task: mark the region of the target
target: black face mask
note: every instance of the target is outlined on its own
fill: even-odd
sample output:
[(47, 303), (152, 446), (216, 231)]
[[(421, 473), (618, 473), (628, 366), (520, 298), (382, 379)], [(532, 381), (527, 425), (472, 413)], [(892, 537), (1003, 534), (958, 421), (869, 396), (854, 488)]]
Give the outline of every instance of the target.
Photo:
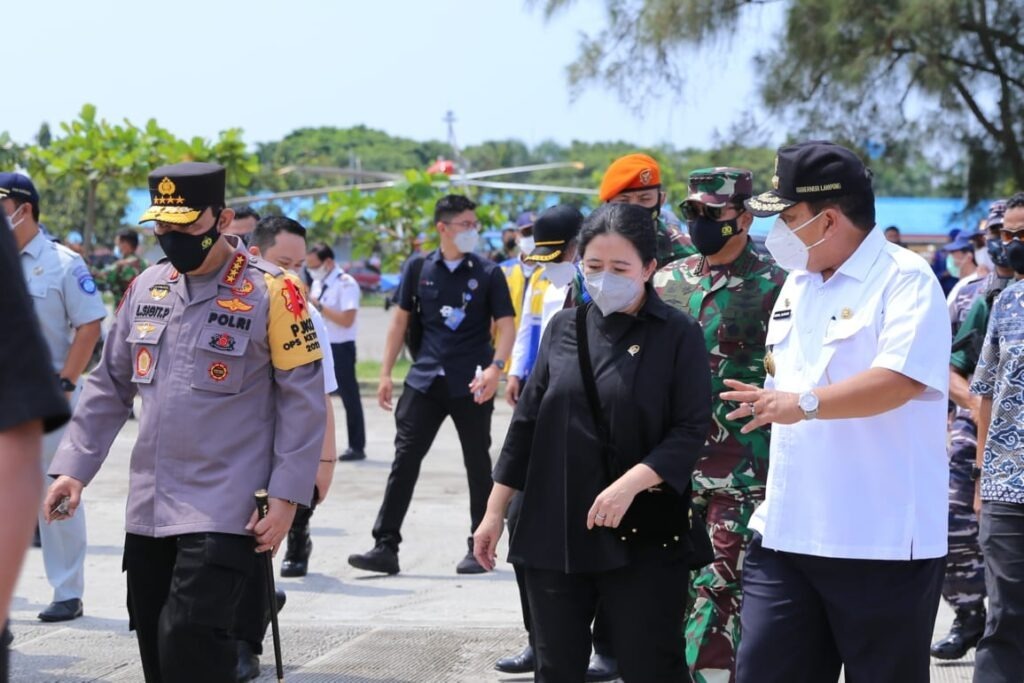
[(1006, 268), (1010, 267), (1002, 240), (998, 238), (987, 239), (986, 245), (988, 253), (994, 264), (999, 267)]
[(700, 253), (706, 256), (717, 254), (732, 237), (740, 233), (735, 219), (724, 221), (717, 221), (701, 216), (688, 223), (691, 239), (694, 245)]
[(181, 273), (188, 273), (200, 267), (219, 237), (218, 225), (220, 213), (218, 212), (212, 227), (205, 233), (197, 235), (192, 235), (176, 231), (170, 231), (156, 236), (158, 241), (173, 267)]
[(1018, 275), (1024, 274), (1024, 243), (1017, 239), (1015, 239), (1004, 245), (1005, 251), (1009, 265)]

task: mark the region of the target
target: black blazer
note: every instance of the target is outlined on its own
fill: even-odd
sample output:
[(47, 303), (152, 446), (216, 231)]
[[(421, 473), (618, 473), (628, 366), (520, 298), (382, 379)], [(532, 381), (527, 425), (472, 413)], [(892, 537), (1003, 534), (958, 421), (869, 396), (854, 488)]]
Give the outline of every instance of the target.
[[(630, 545), (605, 528), (586, 529), (586, 515), (597, 495), (610, 483), (606, 477), (597, 430), (588, 405), (578, 363), (575, 311), (558, 311), (546, 329), (535, 364), (517, 406), (494, 472), (494, 481), (523, 491), (522, 511), (511, 541), (509, 560), (530, 567), (571, 572), (605, 571), (624, 566), (630, 562)], [(606, 317), (592, 305), (587, 318), (588, 340), (601, 404), (624, 469), (641, 462), (655, 470), (677, 494), (685, 494), (711, 424), (710, 368), (700, 325), (689, 315), (668, 306), (648, 287), (647, 300), (637, 315), (615, 314)]]

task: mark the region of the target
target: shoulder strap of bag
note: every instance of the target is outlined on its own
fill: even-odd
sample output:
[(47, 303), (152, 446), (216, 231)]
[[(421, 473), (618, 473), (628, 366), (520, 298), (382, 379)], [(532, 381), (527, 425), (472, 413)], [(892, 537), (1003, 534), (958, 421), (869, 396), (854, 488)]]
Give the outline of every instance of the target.
[(579, 366), (585, 391), (594, 422), (598, 430), (600, 438), (605, 445), (611, 445), (609, 427), (601, 409), (589, 348), (586, 319), (591, 304), (576, 307), (576, 336)]
[(425, 259), (425, 257), (420, 257), (411, 263), (408, 276), (413, 277), (414, 289), (412, 294), (413, 302), (413, 308), (414, 312), (418, 312), (420, 303), (419, 294), (419, 289), (421, 274)]

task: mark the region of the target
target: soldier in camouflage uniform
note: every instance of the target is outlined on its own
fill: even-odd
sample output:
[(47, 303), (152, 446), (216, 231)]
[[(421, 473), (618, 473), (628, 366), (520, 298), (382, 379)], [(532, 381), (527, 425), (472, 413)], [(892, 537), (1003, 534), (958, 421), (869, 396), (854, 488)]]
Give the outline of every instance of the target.
[(715, 550), (715, 560), (696, 574), (691, 590), (695, 600), (686, 630), (686, 656), (696, 683), (722, 683), (735, 680), (735, 655), (740, 635), (741, 569), (746, 546), (752, 535), (747, 526), (757, 504), (764, 500), (769, 454), (769, 428), (763, 428), (749, 434), (740, 434), (741, 424), (725, 418), (732, 408), (716, 397), (726, 389), (725, 378), (761, 386), (765, 376), (765, 337), (770, 315), (786, 274), (767, 256), (756, 253), (748, 234), (753, 218), (743, 207), (743, 200), (752, 195), (752, 172), (743, 169), (718, 167), (693, 171), (689, 177), (689, 197), (681, 207), (693, 242), (699, 253), (661, 269), (654, 277), (655, 288), (666, 302), (688, 313), (701, 322), (711, 363), (714, 402), (712, 431), (693, 475), (693, 513), (705, 518)]
[(139, 237), (137, 233), (131, 230), (124, 230), (118, 233), (116, 243), (117, 247), (120, 252), (120, 258), (95, 276), (102, 288), (109, 290), (112, 294), (115, 302), (120, 302), (131, 283), (147, 266), (144, 260), (136, 253), (139, 243)]
[(948, 553), (942, 596), (955, 611), (956, 617), (949, 633), (930, 647), (932, 656), (941, 659), (960, 659), (975, 645), (983, 633), (986, 614), (984, 602), (986, 595), (983, 559), (978, 540), (978, 522), (973, 507), (975, 484), (971, 476), (976, 454), (977, 428), (973, 413), (976, 397), (971, 396), (968, 389), (986, 332), (991, 304), (1013, 275), (1002, 249), (998, 234), (1005, 203), (997, 202), (992, 205), (986, 226), (989, 231), (996, 231), (995, 237), (988, 240), (995, 270), (985, 278), (968, 284), (961, 288), (950, 306), (954, 339), (950, 365), (950, 397), (956, 405), (948, 440), (949, 480)]

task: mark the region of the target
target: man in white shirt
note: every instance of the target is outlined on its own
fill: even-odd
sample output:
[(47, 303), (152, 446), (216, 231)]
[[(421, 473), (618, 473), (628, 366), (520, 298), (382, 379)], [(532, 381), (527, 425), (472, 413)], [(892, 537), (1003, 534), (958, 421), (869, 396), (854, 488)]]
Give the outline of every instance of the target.
[(357, 461), (366, 459), (365, 448), (366, 442), (365, 423), (356, 374), (356, 345), (357, 327), (356, 320), (361, 294), (357, 281), (345, 272), (336, 264), (333, 249), (325, 244), (316, 244), (307, 252), (306, 266), (314, 280), (310, 294), (310, 302), (323, 316), (326, 322), (338, 387), (346, 413), (348, 448), (337, 458), (341, 461)]
[(929, 649), (946, 561), (948, 467), (944, 450), (950, 328), (943, 294), (927, 263), (913, 253), (889, 243), (876, 228), (871, 173), (854, 153), (828, 142), (808, 142), (779, 149), (772, 190), (745, 202), (757, 216), (780, 215), (765, 244), (781, 267), (791, 271), (775, 305), (766, 338), (768, 378), (764, 389), (730, 380), (722, 398), (739, 404), (728, 418), (751, 418), (742, 431), (773, 424), (766, 498), (749, 525), (756, 532), (746, 557), (737, 682), (835, 682), (843, 665), (847, 680), (877, 683), (926, 683), (929, 679)]

